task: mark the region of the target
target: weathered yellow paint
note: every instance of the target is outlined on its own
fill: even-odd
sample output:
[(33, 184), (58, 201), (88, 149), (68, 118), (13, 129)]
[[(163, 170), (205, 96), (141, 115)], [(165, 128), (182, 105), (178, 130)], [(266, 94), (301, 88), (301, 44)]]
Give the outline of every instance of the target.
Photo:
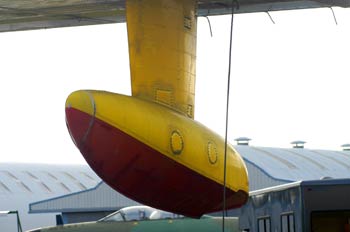
[[(99, 91), (85, 90), (87, 91), (77, 91), (71, 94), (67, 100), (66, 107), (72, 107), (91, 115), (103, 121), (135, 138), (173, 160), (218, 183), (223, 185), (224, 140), (218, 135), (203, 125), (185, 116), (157, 103), (123, 95)], [(248, 193), (248, 179), (246, 167), (240, 155), (229, 144), (227, 155), (227, 187), (235, 191), (242, 190)]]
[(196, 12), (197, 0), (126, 0), (127, 14), (127, 24), (129, 45), (130, 67), (132, 90), (132, 95), (144, 99), (157, 102), (161, 104), (165, 104), (191, 118), (195, 117), (194, 116), (195, 74), (196, 68), (196, 43), (197, 23)]
[[(127, 20), (132, 90), (132, 96), (128, 96), (100, 91), (87, 90), (72, 93), (67, 100), (66, 107), (72, 107), (95, 117), (122, 131), (167, 157), (199, 174), (220, 184), (224, 185), (224, 154), (225, 144), (223, 139), (217, 134), (198, 122), (194, 121), (194, 98), (196, 47), (196, 0), (127, 0)], [(241, 157), (232, 146), (228, 144), (226, 170), (226, 186), (236, 192), (240, 190), (248, 193), (248, 177), (246, 167)]]

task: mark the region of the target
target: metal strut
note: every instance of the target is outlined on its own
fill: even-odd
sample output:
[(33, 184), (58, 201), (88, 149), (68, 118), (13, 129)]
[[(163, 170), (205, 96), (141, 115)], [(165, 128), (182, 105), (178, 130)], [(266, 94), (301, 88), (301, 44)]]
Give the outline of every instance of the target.
[(232, 52), (233, 22), (234, 18), (235, 2), (237, 3), (236, 6), (238, 9), (238, 2), (234, 0), (232, 0), (231, 17), (230, 35), (229, 58), (228, 75), (226, 103), (226, 118), (225, 123), (226, 121), (225, 130), (225, 139), (224, 160), (224, 177), (223, 198), (223, 205), (222, 226), (222, 232), (226, 231), (225, 230), (225, 216), (227, 216), (226, 203), (226, 173), (227, 153), (227, 144), (228, 140), (227, 136), (228, 132), (228, 122), (229, 106), (230, 86), (231, 68)]

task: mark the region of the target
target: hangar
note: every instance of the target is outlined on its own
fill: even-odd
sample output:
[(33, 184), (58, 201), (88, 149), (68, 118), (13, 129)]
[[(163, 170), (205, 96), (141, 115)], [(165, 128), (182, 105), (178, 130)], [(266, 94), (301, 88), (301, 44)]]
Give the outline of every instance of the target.
[(50, 212), (55, 213), (61, 213), (62, 220), (63, 224), (97, 220), (115, 211), (127, 206), (141, 205), (139, 203), (128, 198), (114, 190), (105, 183), (101, 181), (98, 185), (90, 189), (54, 198), (33, 203), (29, 205), (29, 213), (46, 213)]
[(250, 191), (252, 191), (264, 188), (302, 180), (317, 180), (327, 178), (339, 179), (340, 178), (350, 178), (350, 151), (344, 147), (344, 149), (340, 151), (309, 149), (304, 148), (302, 141), (293, 141), (293, 148), (281, 148), (257, 147), (246, 145), (238, 145), (234, 147), (242, 156), (247, 166), (250, 184)]
[[(28, 214), (28, 205), (32, 202), (85, 190), (93, 187), (101, 181), (87, 165), (60, 165), (38, 164), (4, 163), (0, 163), (0, 211), (19, 211), (20, 220), (24, 231), (30, 229), (42, 226), (55, 225), (56, 221), (55, 214)], [(12, 232), (17, 232), (17, 220), (14, 215), (0, 216), (1, 231)]]
[[(247, 166), (250, 180), (250, 190), (252, 191), (298, 181), (326, 179), (333, 179), (350, 178), (350, 152), (346, 149), (340, 151), (322, 150), (306, 149), (297, 142), (293, 148), (274, 148), (249, 146), (248, 142), (243, 142), (240, 140), (235, 148), (242, 156)], [(63, 223), (70, 223), (96, 220), (108, 213), (130, 205), (137, 205), (138, 203), (133, 201), (118, 193), (101, 181), (96, 187), (75, 193), (41, 201), (32, 203), (29, 207), (30, 213), (40, 213), (51, 212), (62, 214)], [(237, 215), (237, 211), (232, 211), (230, 215)]]

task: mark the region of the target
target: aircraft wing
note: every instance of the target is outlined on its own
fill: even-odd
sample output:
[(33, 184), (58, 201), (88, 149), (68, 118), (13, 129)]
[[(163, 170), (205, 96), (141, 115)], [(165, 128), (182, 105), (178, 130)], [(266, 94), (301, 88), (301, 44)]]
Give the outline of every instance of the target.
[[(32, 0), (0, 0), (0, 32), (11, 31), (39, 29), (87, 25), (101, 24), (125, 22), (125, 0)], [(314, 8), (335, 6), (346, 7), (350, 7), (350, 0), (238, 0), (239, 9), (235, 13), (240, 13), (261, 12), (283, 10)], [(202, 16), (221, 15), (231, 13), (231, 0), (199, 0), (198, 5), (197, 15)]]

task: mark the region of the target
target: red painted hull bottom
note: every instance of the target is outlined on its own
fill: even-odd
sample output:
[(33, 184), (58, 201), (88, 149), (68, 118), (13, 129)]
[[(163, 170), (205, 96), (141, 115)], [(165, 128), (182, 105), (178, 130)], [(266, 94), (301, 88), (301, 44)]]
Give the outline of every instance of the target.
[[(114, 189), (128, 197), (143, 204), (157, 208), (191, 217), (197, 218), (206, 213), (218, 211), (222, 210), (223, 186), (176, 162), (120, 130), (90, 115), (73, 108), (66, 108), (66, 115), (67, 125), (72, 138), (78, 148), (92, 169), (108, 184)], [(244, 191), (235, 192), (230, 189), (226, 188), (226, 208), (229, 209), (239, 207), (245, 203), (248, 196)]]

